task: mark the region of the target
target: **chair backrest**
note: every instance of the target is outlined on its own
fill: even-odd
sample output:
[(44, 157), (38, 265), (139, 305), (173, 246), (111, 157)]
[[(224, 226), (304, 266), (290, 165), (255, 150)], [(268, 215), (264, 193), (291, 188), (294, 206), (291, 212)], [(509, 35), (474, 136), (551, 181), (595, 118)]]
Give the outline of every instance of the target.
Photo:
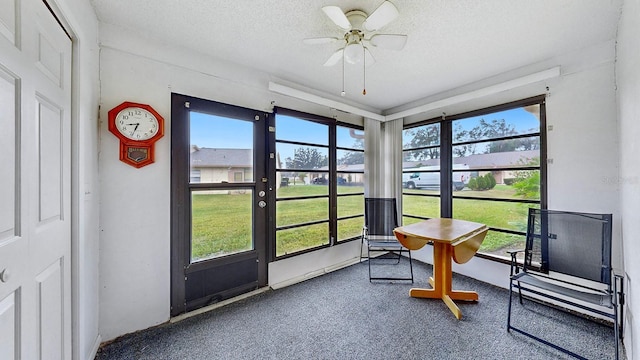
[(530, 208), (529, 212), (525, 256), (525, 268), (535, 269), (538, 271), (547, 272), (551, 271), (594, 281), (611, 286), (611, 245), (612, 215), (537, 209)]
[(367, 227), (369, 235), (390, 236), (394, 236), (393, 231), (398, 225), (397, 217), (396, 198), (365, 198), (365, 226)]

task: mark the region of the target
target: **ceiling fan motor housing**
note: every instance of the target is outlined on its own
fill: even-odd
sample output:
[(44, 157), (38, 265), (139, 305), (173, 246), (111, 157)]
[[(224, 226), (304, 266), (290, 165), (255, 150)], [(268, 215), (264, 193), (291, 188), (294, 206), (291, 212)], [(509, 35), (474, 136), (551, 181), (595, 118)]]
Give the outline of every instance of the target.
[(345, 15), (351, 24), (352, 28), (352, 31), (355, 30), (361, 31), (363, 28), (363, 24), (366, 19), (368, 15), (364, 12), (359, 10), (352, 10), (346, 13), (345, 14)]

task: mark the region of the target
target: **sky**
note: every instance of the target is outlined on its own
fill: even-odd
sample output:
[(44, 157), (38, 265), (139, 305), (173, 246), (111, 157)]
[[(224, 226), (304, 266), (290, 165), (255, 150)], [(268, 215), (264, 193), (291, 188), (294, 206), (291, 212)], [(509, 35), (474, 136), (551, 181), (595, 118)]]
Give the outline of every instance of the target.
[(195, 112), (191, 112), (190, 121), (190, 143), (199, 147), (216, 148), (248, 149), (253, 148), (253, 122), (233, 119)]
[[(247, 121), (194, 112), (191, 112), (191, 144), (201, 147), (216, 148), (229, 148), (248, 149), (253, 148), (253, 121)], [(278, 139), (321, 144), (327, 144), (328, 126), (308, 121), (303, 121), (288, 116), (278, 115), (276, 126)], [(483, 118), (488, 121), (495, 119), (507, 119), (507, 124), (512, 124), (520, 132), (539, 127), (539, 121), (537, 117), (523, 108), (518, 108), (466, 119), (455, 122), (462, 124), (464, 129), (470, 129), (477, 125), (479, 119)], [(350, 136), (347, 128), (340, 127), (337, 135), (338, 146), (352, 147), (356, 141)], [(292, 153), (279, 154), (283, 160), (288, 157), (293, 157)], [(281, 147), (290, 153), (296, 146)]]
[[(199, 147), (216, 148), (247, 149), (253, 148), (253, 121), (248, 121), (229, 118), (194, 112), (191, 112), (190, 122), (191, 144)], [(308, 121), (303, 121), (291, 117), (279, 115), (276, 120), (277, 138), (287, 140), (328, 145), (328, 126)], [(348, 129), (340, 127), (337, 135), (338, 146), (352, 147), (355, 141), (349, 134)], [(293, 156), (292, 150), (295, 146), (287, 146), (286, 149), (290, 149), (289, 153), (280, 155), (282, 159)]]
[(525, 110), (523, 107), (516, 108), (507, 110), (483, 115), (459, 120), (454, 123), (458, 123), (463, 124), (463, 128), (467, 129), (467, 130), (477, 125), (480, 119), (484, 119), (487, 121), (491, 121), (495, 119), (505, 119), (506, 123), (513, 125), (516, 130), (520, 133), (533, 128), (539, 129), (540, 126), (538, 117), (530, 112)]

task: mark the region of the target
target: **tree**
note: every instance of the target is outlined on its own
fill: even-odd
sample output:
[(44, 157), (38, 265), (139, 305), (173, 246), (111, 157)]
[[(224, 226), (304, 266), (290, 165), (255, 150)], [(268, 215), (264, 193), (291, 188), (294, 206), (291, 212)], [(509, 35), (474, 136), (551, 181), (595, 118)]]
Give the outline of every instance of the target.
[[(454, 157), (464, 157), (470, 154), (475, 154), (476, 150), (476, 144), (466, 144), (462, 145), (454, 145), (453, 150)], [(461, 123), (456, 123), (455, 122), (456, 126), (453, 132), (454, 136), (454, 142), (458, 143), (463, 142), (470, 140), (471, 132), (463, 129)]]
[[(539, 137), (529, 137), (525, 138), (522, 138), (517, 140), (519, 144), (517, 148), (519, 150), (525, 151), (526, 150), (539, 150), (540, 148), (540, 141)], [(536, 129), (530, 129), (528, 132), (532, 133), (536, 131)]]
[(304, 147), (300, 147), (294, 150), (294, 155), (293, 159), (288, 156), (285, 160), (287, 170), (288, 169), (317, 169), (328, 165), (328, 158), (326, 155), (322, 155), (316, 148)]
[[(440, 140), (439, 127), (437, 126), (428, 126), (415, 130), (408, 130), (408, 134), (413, 136), (411, 140), (408, 144), (405, 144), (405, 148), (417, 148), (438, 145)], [(404, 161), (424, 160), (438, 158), (440, 157), (440, 151), (439, 147), (434, 147), (406, 153), (408, 158), (405, 158)]]
[[(469, 130), (464, 130), (461, 125), (457, 125), (454, 132), (455, 136), (454, 140), (457, 142), (476, 141), (481, 140), (499, 138), (517, 135), (518, 133), (513, 124), (507, 124), (506, 119), (495, 119), (488, 121), (482, 118), (475, 127)], [(530, 139), (514, 139), (510, 140), (490, 141), (482, 153), (493, 153), (513, 151), (517, 149), (525, 149), (532, 146)], [(460, 157), (462, 157), (478, 153), (476, 150), (476, 144), (468, 144), (466, 145), (458, 145), (454, 147), (454, 154)]]
[[(364, 152), (356, 151), (346, 151), (341, 158), (337, 160), (338, 165), (347, 165), (364, 164)], [(363, 139), (356, 139), (353, 148), (358, 149), (364, 149)]]

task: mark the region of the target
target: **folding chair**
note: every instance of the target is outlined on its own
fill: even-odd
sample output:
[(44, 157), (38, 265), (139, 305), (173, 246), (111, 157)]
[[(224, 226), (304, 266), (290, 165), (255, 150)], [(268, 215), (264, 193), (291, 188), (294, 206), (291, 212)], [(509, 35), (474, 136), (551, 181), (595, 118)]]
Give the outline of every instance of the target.
[[(410, 251), (401, 245), (396, 238), (393, 231), (398, 225), (398, 220), (396, 202), (396, 198), (365, 198), (365, 225), (362, 233), (360, 255), (360, 260), (366, 257), (369, 268), (369, 280), (410, 280), (413, 284), (413, 272), (411, 255)], [(372, 276), (372, 272), (371, 268), (373, 261), (380, 265), (380, 262), (388, 264), (390, 259), (396, 264), (400, 264), (401, 257), (403, 252), (407, 252), (409, 263), (409, 268), (410, 276)], [(362, 255), (362, 250), (365, 242), (367, 246), (367, 257)], [(372, 257), (372, 253), (379, 253), (381, 252), (385, 254)]]
[[(615, 358), (619, 359), (619, 343), (622, 338), (622, 312), (624, 301), (623, 276), (614, 273), (611, 263), (612, 223), (612, 215), (537, 209), (531, 208), (529, 212), (526, 245), (524, 250), (511, 252), (510, 293), (507, 321), (507, 331), (513, 330), (577, 358), (584, 358), (570, 350), (549, 340), (546, 334), (533, 333), (534, 328), (527, 324), (517, 327), (512, 324), (512, 295), (517, 288), (519, 302), (523, 305), (523, 294), (530, 295), (529, 299), (560, 303), (606, 317), (612, 321), (614, 326)], [(524, 251), (524, 261), (521, 265), (517, 260), (516, 253)]]

